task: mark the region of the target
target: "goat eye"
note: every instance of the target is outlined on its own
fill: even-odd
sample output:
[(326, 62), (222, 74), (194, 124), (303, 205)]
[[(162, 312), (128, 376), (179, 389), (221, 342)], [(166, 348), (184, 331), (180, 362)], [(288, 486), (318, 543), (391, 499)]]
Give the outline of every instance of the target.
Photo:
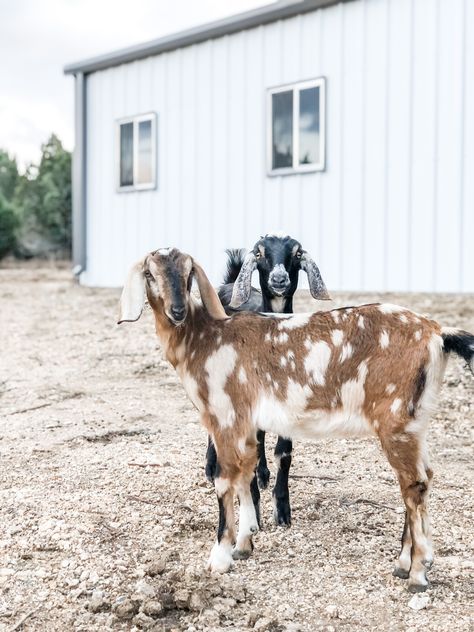
[(296, 257), (299, 259), (301, 259), (302, 255), (302, 251), (299, 251), (296, 253)]
[(153, 278), (153, 277), (150, 271), (148, 270), (147, 269), (144, 273), (144, 275), (148, 280), (149, 278), (149, 280)]
[(257, 259), (261, 258), (261, 254), (258, 250), (255, 254), (256, 259)]

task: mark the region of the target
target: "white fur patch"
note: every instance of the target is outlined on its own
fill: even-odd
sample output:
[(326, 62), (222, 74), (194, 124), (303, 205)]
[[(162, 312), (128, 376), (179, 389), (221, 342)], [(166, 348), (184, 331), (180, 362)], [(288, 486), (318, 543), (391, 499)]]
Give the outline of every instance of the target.
[(332, 317), (337, 325), (338, 322), (339, 324), (340, 319), (339, 312), (337, 311), (333, 311), (331, 312), (330, 312)]
[(278, 326), (280, 330), (284, 329), (289, 330), (302, 327), (308, 324), (309, 321), (312, 314), (310, 313), (308, 314), (297, 314), (281, 321)]
[(307, 373), (315, 383), (321, 386), (325, 385), (325, 375), (331, 356), (331, 349), (327, 343), (321, 340), (320, 342), (314, 343), (311, 349), (305, 359), (304, 364)]
[(341, 385), (341, 399), (344, 410), (346, 413), (359, 415), (365, 399), (365, 390), (364, 386), (368, 370), (367, 364), (364, 360), (358, 367), (358, 375), (357, 379), (350, 380)]
[(196, 408), (200, 411), (204, 410), (204, 405), (200, 397), (198, 392), (199, 390), (197, 382), (188, 372), (184, 371), (180, 374), (181, 381), (188, 397)]
[(241, 366), (238, 373), (238, 378), (239, 382), (243, 384), (247, 383), (248, 380), (246, 372), (243, 366)]
[(267, 342), (271, 342), (271, 336), (270, 332), (267, 332), (265, 335), (264, 341), (265, 340)]
[(392, 414), (396, 414), (400, 408), (402, 403), (402, 400), (399, 398), (395, 398), (390, 408)]
[(161, 256), (169, 256), (171, 248), (162, 248), (157, 251)]
[(384, 349), (388, 347), (390, 342), (389, 335), (384, 329), (380, 335), (380, 346)]
[(219, 477), (217, 477), (214, 482), (215, 489), (216, 493), (219, 497), (223, 496), (228, 490), (230, 486), (229, 480), (225, 478)]
[(347, 343), (343, 345), (342, 350), (340, 356), (340, 362), (344, 362), (345, 360), (350, 358), (353, 354), (353, 347), (351, 343)]
[(272, 298), (270, 302), (272, 310), (277, 313), (283, 311), (285, 303), (285, 299), (282, 297), (274, 297), (276, 298)]
[(421, 340), (422, 333), (421, 330), (416, 330), (414, 334), (414, 337), (417, 341)]
[(343, 331), (339, 329), (336, 329), (332, 331), (331, 338), (333, 344), (337, 347), (341, 345), (343, 340), (344, 335)]
[(360, 315), (358, 319), (358, 327), (362, 329), (366, 328), (365, 327), (365, 324), (364, 319), (362, 315)]
[(392, 383), (390, 383), (386, 386), (385, 391), (388, 395), (393, 394), (396, 389), (396, 385)]
[(379, 310), (380, 312), (385, 314), (401, 312), (405, 311), (407, 310), (403, 307), (396, 305), (388, 303), (379, 306)]
[(282, 332), (274, 338), (274, 343), (277, 344), (284, 344), (288, 341), (289, 337), (287, 333), (283, 332)]
[(229, 427), (233, 425), (235, 421), (235, 411), (230, 398), (224, 389), (228, 379), (235, 367), (237, 356), (237, 352), (233, 346), (228, 344), (220, 347), (206, 360), (205, 367), (208, 374), (209, 402), (210, 412), (215, 415), (221, 427)]
[(280, 365), (284, 368), (287, 364), (287, 360), (285, 356), (281, 356), (280, 361)]
[(404, 314), (400, 314), (399, 319), (403, 324), (407, 324), (408, 323), (408, 319)]

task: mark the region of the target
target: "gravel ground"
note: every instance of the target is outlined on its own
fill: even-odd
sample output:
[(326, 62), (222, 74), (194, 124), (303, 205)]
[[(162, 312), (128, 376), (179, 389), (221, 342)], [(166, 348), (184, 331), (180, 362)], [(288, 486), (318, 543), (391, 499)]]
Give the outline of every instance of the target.
[[(291, 484), (293, 525), (288, 531), (272, 525), (271, 493), (262, 493), (264, 530), (256, 536), (253, 559), (236, 563), (229, 575), (213, 577), (203, 567), (214, 538), (218, 505), (203, 472), (206, 436), (172, 369), (161, 356), (149, 311), (134, 325), (115, 326), (119, 291), (82, 288), (73, 283), (67, 270), (35, 265), (0, 269), (0, 482), (0, 630), (82, 631), (151, 629), (156, 630), (347, 630), (465, 631), (474, 629), (474, 535), (473, 462), (474, 380), (459, 360), (449, 362), (439, 409), (431, 424), (430, 440), (435, 476), (431, 505), (436, 556), (429, 591), (423, 596), (410, 596), (403, 581), (391, 576), (402, 527), (403, 508), (394, 476), (374, 440), (335, 440), (295, 445)], [(433, 316), (445, 325), (456, 325), (474, 331), (474, 297), (438, 295), (340, 295), (335, 298), (338, 305), (389, 299)], [(305, 292), (297, 296), (297, 312), (315, 308)]]

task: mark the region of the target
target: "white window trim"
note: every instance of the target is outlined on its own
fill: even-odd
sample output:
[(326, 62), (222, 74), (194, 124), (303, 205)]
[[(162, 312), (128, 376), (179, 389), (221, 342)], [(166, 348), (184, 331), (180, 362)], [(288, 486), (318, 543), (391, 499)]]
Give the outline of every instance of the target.
[[(325, 168), (326, 146), (326, 92), (325, 88), (326, 80), (324, 76), (316, 79), (287, 84), (267, 89), (267, 175), (271, 176), (288, 175), (300, 173), (323, 171)], [(319, 122), (320, 144), (320, 159), (318, 163), (299, 165), (299, 106), (300, 90), (314, 87), (318, 87), (320, 92), (320, 118)], [(273, 125), (272, 96), (277, 93), (289, 91), (293, 89), (293, 166), (275, 169), (272, 167), (273, 157), (273, 149), (272, 145), (273, 137)]]
[[(117, 192), (125, 192), (147, 190), (155, 189), (157, 180), (156, 171), (156, 157), (157, 149), (156, 126), (157, 115), (153, 111), (145, 114), (123, 118), (116, 120), (116, 143), (115, 158), (116, 188)], [(121, 156), (120, 135), (120, 126), (127, 123), (133, 123), (133, 180), (136, 184), (138, 177), (138, 129), (139, 123), (144, 121), (151, 121), (151, 140), (152, 144), (151, 153), (151, 164), (152, 182), (122, 186), (120, 184), (120, 160)]]

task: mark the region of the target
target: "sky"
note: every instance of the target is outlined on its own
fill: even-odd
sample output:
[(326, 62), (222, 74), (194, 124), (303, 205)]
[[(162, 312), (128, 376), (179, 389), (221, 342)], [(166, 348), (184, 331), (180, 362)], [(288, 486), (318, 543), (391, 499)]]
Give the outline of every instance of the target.
[(73, 121), (73, 77), (63, 75), (63, 68), (66, 64), (139, 43), (266, 4), (270, 0), (133, 0), (0, 0), (0, 147), (16, 157), (22, 171), (30, 163), (39, 161), (41, 146), (53, 131), (60, 137), (66, 148), (71, 150), (74, 144)]

